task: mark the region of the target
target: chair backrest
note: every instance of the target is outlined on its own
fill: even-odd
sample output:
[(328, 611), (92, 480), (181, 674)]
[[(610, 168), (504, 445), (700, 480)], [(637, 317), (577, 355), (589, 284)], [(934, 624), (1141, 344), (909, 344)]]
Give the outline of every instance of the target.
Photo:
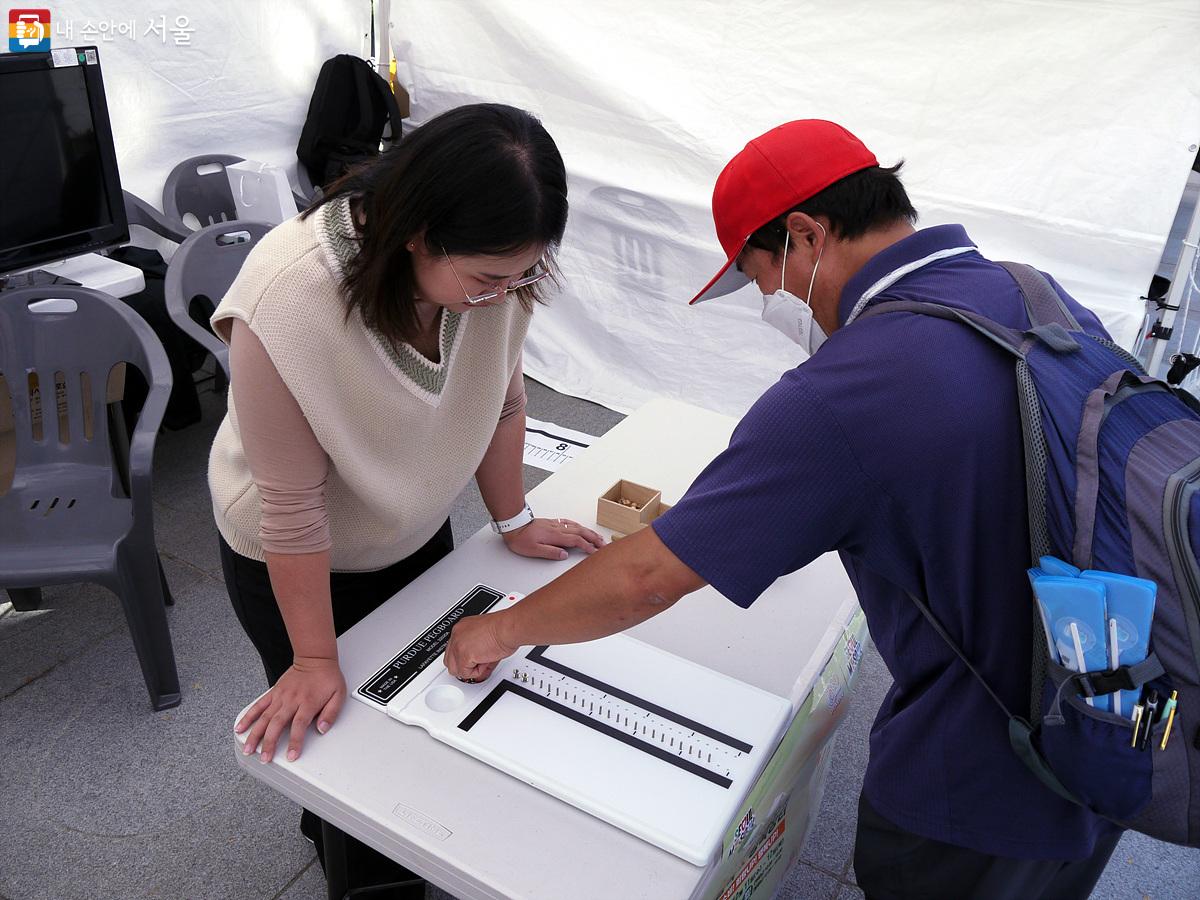
[[(169, 364), (160, 342), (145, 321), (123, 303), (107, 294), (81, 287), (51, 285), (0, 292), (0, 375), (9, 395), (16, 449), (16, 480), (24, 468), (66, 463), (113, 468), (107, 412), (109, 378), (120, 363), (135, 365), (158, 395), (143, 408), (143, 417), (161, 417), (171, 382)], [(114, 490), (120, 486), (114, 468)], [(157, 430), (159, 421), (144, 423)]]
[[(228, 376), (228, 348), (211, 331), (205, 322), (237, 276), (247, 256), (272, 226), (268, 223), (244, 221), (210, 225), (195, 232), (182, 243), (170, 261), (164, 286), (167, 311), (176, 325), (214, 355)], [(192, 307), (197, 298), (206, 298), (208, 303), (198, 311), (200, 322), (192, 316)]]
[(168, 217), (181, 221), (192, 227), (187, 218), (189, 214), (195, 217), (199, 228), (216, 223), (236, 220), (237, 216), (233, 196), (225, 170), (226, 166), (244, 161), (242, 157), (225, 154), (207, 154), (186, 159), (175, 166), (167, 177), (163, 191), (163, 208)]

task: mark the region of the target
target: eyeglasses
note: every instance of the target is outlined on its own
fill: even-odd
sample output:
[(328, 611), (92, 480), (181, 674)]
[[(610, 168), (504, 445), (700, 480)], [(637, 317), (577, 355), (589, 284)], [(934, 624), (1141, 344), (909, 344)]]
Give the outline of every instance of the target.
[(472, 307), (505, 295), (510, 291), (529, 286), (549, 277), (549, 271), (543, 269), (535, 274), (523, 277), (511, 282), (506, 286), (484, 293), (472, 296), (468, 294), (449, 257), (443, 246), (442, 250), (448, 264), (465, 296), (464, 303)]

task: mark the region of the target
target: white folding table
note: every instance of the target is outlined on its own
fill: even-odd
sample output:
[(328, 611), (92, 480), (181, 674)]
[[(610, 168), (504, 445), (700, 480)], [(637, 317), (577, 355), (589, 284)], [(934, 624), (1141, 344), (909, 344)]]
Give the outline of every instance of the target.
[(145, 289), (144, 275), (140, 269), (99, 254), (89, 253), (52, 263), (45, 263), (37, 267), (54, 275), (71, 279), (85, 287), (104, 292), (119, 298), (133, 295)]
[[(310, 730), (300, 759), (289, 763), (280, 752), (268, 766), (242, 754), (235, 737), (235, 758), (245, 771), (463, 900), (480, 898), (670, 900), (707, 896), (712, 889), (711, 870), (689, 863), (438, 741), (419, 727), (404, 725), (348, 697), (335, 726), (323, 737)], [(630, 630), (638, 639), (785, 698), (799, 711), (809, 697), (832, 654), (846, 643), (846, 625), (858, 610), (853, 590), (836, 556), (828, 553), (802, 570), (778, 580), (749, 610), (741, 610), (709, 587), (687, 596), (666, 612)], [(736, 420), (681, 403), (655, 400), (638, 410), (528, 494), (536, 514), (595, 524), (597, 498), (620, 478), (661, 489), (664, 503), (674, 504), (707, 463), (726, 446)], [(500, 538), (484, 528), (339, 639), (339, 654), (349, 691), (353, 691), (479, 582), (510, 592), (529, 594), (582, 559), (577, 552), (563, 562), (527, 559), (508, 552)], [(810, 782), (802, 791), (815, 812), (828, 759), (804, 769)], [(837, 686), (818, 706), (833, 710), (842, 698)]]

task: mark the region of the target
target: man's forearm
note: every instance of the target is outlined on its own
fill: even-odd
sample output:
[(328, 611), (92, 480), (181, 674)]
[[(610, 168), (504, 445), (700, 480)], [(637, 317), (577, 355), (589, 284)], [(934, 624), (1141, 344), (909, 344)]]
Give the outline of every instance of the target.
[(546, 586), (536, 591), (510, 609), (499, 614), (498, 635), (507, 646), (573, 643), (597, 639), (629, 628), (664, 611), (685, 594), (702, 586), (703, 581), (690, 572), (671, 571), (657, 563), (657, 557), (665, 549), (651, 529), (647, 528), (637, 534), (606, 546)]
[(465, 681), (477, 681), (490, 677), (498, 662), (513, 654), (519, 646), (572, 643), (597, 639), (631, 627), (671, 607), (680, 597), (705, 585), (704, 580), (672, 553), (650, 527), (604, 548), (510, 608), (500, 612), (464, 618), (455, 625), (446, 652), (446, 666), (453, 675)]

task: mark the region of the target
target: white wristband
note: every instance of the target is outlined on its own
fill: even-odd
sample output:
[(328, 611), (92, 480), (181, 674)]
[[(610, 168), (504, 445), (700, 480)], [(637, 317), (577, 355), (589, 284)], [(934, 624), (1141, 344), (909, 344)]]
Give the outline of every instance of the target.
[(523, 527), (533, 521), (534, 515), (527, 503), (521, 512), (509, 519), (498, 522), (493, 520), (491, 523), (492, 530), (497, 534), (503, 534), (511, 532)]

